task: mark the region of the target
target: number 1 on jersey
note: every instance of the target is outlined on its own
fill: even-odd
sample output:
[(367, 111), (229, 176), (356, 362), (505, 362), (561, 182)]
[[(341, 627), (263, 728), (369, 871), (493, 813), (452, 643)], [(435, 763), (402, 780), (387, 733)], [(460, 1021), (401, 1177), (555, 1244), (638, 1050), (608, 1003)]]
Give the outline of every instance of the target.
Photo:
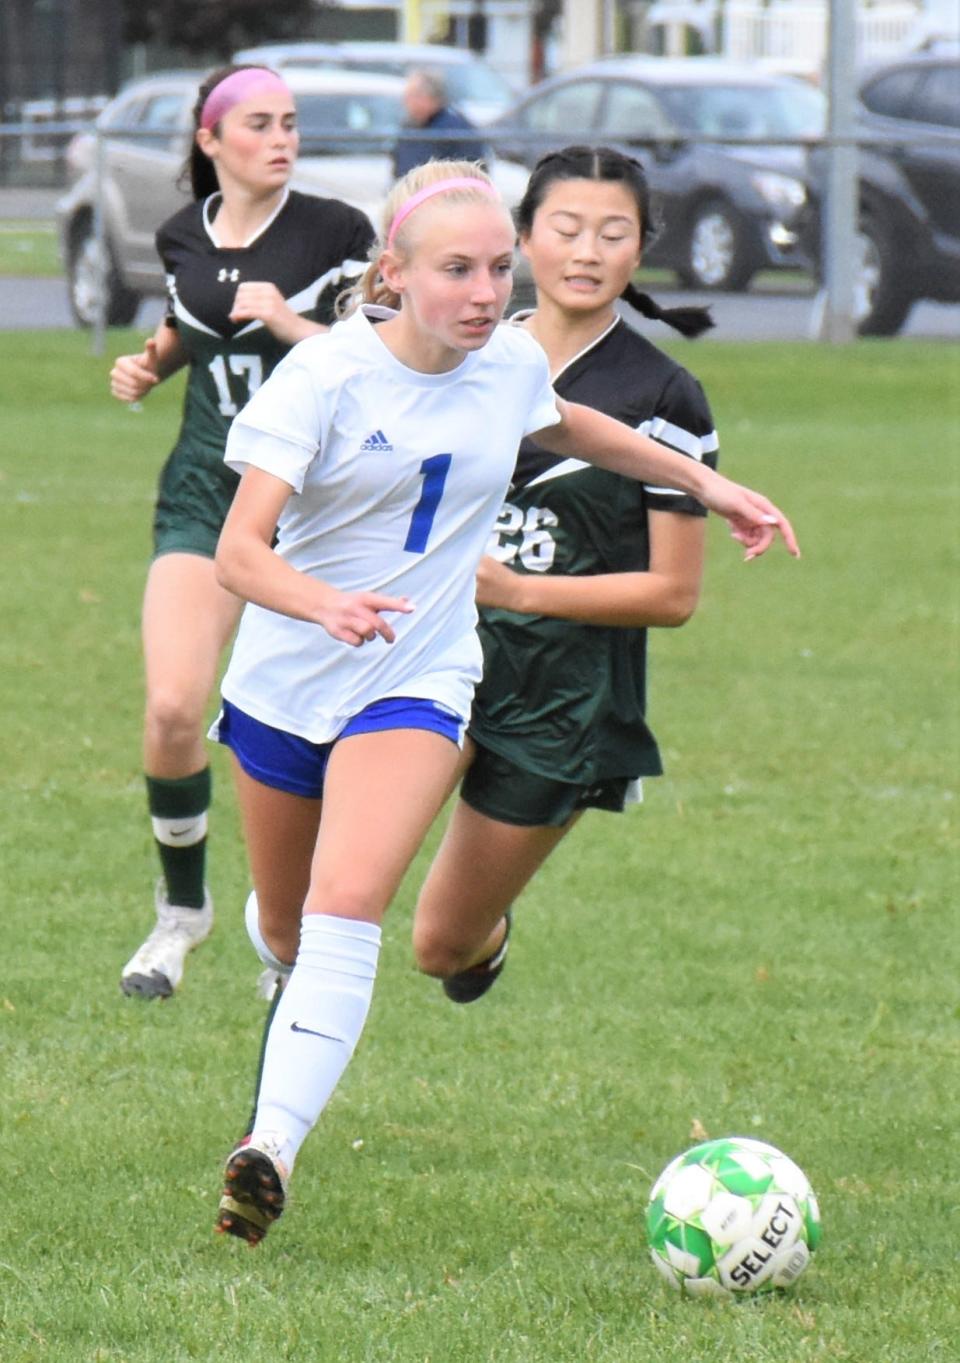
[(441, 453), (424, 460), (420, 466), (423, 482), (420, 497), (413, 511), (407, 536), (403, 548), (407, 552), (421, 553), (425, 551), (429, 536), (442, 495), (446, 478), (452, 459), (452, 453)]

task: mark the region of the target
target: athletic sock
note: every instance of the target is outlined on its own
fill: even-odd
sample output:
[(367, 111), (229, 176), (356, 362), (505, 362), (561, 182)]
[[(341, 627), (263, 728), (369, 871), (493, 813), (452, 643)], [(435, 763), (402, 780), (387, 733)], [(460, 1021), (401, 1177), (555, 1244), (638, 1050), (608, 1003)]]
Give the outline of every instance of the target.
[(211, 800), (211, 773), (209, 766), (185, 778), (170, 779), (146, 776), (148, 804), (154, 834), (157, 844), (169, 903), (177, 906), (201, 909), (205, 901), (204, 890), (207, 823), (207, 813)]
[(287, 977), (279, 976), (266, 1014), (258, 1058), (251, 1111), (244, 1129), (244, 1136), (249, 1138), (256, 1124), (256, 1118), (264, 1067), (267, 1043), (271, 1026), (279, 1004)]
[(290, 1169), (302, 1143), (329, 1100), (361, 1035), (372, 997), (381, 937), (379, 925), (319, 914), (304, 915), (297, 961), (281, 996), (267, 1039), (254, 1134), (259, 1131), (274, 1133), (284, 1140), (282, 1159)]

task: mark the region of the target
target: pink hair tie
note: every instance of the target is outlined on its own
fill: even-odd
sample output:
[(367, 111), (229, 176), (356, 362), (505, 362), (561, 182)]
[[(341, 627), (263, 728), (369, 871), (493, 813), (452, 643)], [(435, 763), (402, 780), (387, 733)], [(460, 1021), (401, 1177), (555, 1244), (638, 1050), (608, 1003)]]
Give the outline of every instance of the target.
[(199, 125), (211, 131), (232, 107), (259, 94), (280, 94), (291, 95), (289, 88), (277, 74), (267, 68), (258, 67), (239, 70), (226, 77), (216, 85), (207, 97), (201, 111)]
[(410, 214), (425, 201), (438, 194), (460, 189), (480, 189), (494, 199), (500, 199), (499, 193), (495, 186), (486, 180), (476, 177), (452, 177), (437, 181), (422, 188), (405, 201), (392, 219), (387, 238), (387, 249), (392, 247), (398, 229)]

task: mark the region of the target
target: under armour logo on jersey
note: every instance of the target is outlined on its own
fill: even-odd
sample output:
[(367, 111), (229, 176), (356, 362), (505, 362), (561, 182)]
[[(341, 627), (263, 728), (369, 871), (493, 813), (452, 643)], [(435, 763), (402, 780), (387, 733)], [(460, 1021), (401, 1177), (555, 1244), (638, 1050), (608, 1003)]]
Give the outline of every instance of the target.
[(381, 430), (377, 430), (372, 433), (367, 438), (360, 447), (361, 452), (393, 452), (394, 448), (392, 444), (386, 438)]
[(226, 268), (221, 268), (217, 277), (218, 282), (227, 282), (236, 283), (239, 281), (240, 273), (238, 267), (228, 271)]

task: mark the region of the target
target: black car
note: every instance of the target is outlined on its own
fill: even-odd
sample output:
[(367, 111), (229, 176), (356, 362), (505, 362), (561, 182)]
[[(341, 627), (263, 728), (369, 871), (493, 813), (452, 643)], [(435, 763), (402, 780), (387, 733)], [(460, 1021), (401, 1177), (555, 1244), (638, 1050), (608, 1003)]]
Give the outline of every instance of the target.
[[(806, 264), (794, 224), (807, 198), (804, 181), (805, 141), (822, 135), (826, 104), (820, 91), (802, 81), (714, 58), (669, 59), (633, 56), (603, 59), (543, 82), (485, 130), (497, 154), (531, 166), (543, 152), (574, 142), (611, 145), (630, 152), (644, 163), (663, 227), (645, 251), (645, 264), (673, 268), (683, 283), (703, 289), (744, 290), (758, 269)], [(761, 145), (736, 145), (756, 138)]]
[[(914, 302), (923, 299), (960, 302), (960, 54), (936, 50), (912, 55), (871, 70), (861, 82), (858, 117), (859, 153), (859, 224), (855, 306), (861, 335), (892, 335), (901, 328)], [(811, 154), (809, 172), (811, 196), (802, 236), (816, 249), (819, 232), (819, 205), (826, 174), (825, 152)]]

